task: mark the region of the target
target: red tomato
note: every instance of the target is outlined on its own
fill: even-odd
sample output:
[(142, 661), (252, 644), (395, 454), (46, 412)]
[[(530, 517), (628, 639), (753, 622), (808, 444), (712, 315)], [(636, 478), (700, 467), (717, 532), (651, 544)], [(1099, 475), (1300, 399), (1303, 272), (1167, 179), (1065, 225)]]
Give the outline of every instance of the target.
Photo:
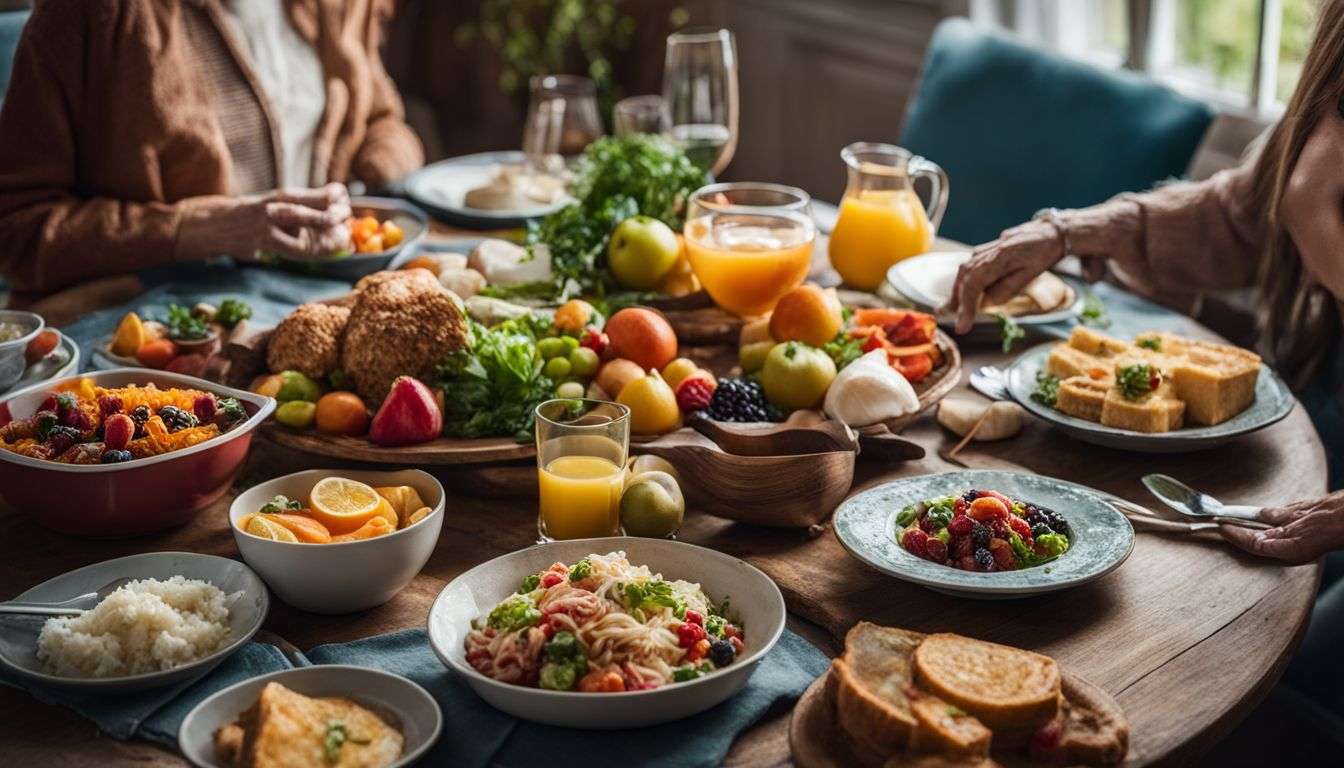
[(929, 375), (933, 368), (932, 358), (927, 353), (913, 356), (897, 358), (892, 365), (910, 382), (919, 382)]

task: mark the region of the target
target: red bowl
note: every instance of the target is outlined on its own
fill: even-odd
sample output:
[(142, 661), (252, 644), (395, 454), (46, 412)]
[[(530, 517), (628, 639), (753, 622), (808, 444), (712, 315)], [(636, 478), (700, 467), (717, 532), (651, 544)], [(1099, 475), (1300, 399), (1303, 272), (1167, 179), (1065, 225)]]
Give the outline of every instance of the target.
[(45, 381), (18, 391), (0, 401), (0, 426), (32, 415), (56, 384), (87, 377), (103, 388), (152, 383), (160, 387), (196, 389), (237, 399), (249, 414), (248, 420), (215, 438), (178, 451), (117, 464), (99, 465), (73, 465), (41, 460), (0, 449), (0, 500), (52, 530), (83, 537), (118, 538), (148, 534), (181, 525), (219, 498), (228, 489), (247, 458), (254, 430), (275, 410), (276, 402), (271, 398), (214, 384), (192, 376), (138, 368), (120, 368)]

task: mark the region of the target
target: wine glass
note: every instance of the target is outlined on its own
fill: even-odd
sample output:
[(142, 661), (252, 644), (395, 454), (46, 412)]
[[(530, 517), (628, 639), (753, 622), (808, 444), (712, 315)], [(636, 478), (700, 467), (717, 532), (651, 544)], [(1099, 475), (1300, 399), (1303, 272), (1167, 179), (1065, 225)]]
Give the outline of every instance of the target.
[(725, 29), (702, 29), (676, 32), (667, 37), (663, 92), (670, 114), (669, 136), (696, 165), (715, 175), (720, 174), (732, 159), (737, 141), (739, 114), (737, 59), (733, 34)]
[(670, 126), (670, 119), (665, 101), (661, 95), (643, 95), (626, 98), (616, 103), (613, 109), (613, 132), (618, 137), (633, 134), (665, 134)]
[(524, 151), (531, 159), (535, 153), (573, 158), (581, 153), (593, 141), (604, 134), (596, 100), (596, 86), (590, 78), (572, 75), (537, 75), (530, 79), (530, 103), (524, 138)]

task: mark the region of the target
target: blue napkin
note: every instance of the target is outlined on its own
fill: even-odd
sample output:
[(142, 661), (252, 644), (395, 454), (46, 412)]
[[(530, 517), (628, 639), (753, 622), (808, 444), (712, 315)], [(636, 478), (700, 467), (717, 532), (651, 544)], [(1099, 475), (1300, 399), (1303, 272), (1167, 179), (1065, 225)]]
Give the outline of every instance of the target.
[[(805, 640), (787, 629), (738, 695), (712, 709), (679, 722), (627, 731), (592, 731), (545, 726), (522, 722), (487, 705), (432, 653), (425, 630), (417, 629), (313, 648), (299, 663), (356, 665), (397, 673), (423, 686), (440, 704), (444, 717), (444, 733), (424, 762), (430, 765), (479, 766), (512, 766), (559, 765), (582, 762), (585, 768), (642, 766), (677, 768), (719, 765), (735, 738), (765, 715), (776, 703), (796, 700), (813, 680), (827, 670), (828, 658)], [(95, 722), (101, 730), (115, 738), (145, 738), (175, 747), (178, 728), (191, 709), (206, 697), (241, 680), (295, 666), (273, 645), (251, 642), (201, 680), (181, 686), (129, 696), (109, 697), (76, 696), (37, 687), (0, 671), (0, 682), (22, 687), (44, 702), (66, 705)]]
[(94, 367), (94, 354), (97, 347), (113, 333), (118, 322), (129, 311), (135, 311), (148, 320), (164, 317), (168, 303), (190, 306), (202, 301), (217, 304), (225, 298), (237, 298), (246, 301), (254, 310), (253, 320), (263, 324), (276, 324), (301, 303), (343, 295), (350, 290), (350, 284), (342, 280), (290, 273), (265, 268), (240, 266), (229, 260), (218, 260), (210, 262), (180, 265), (144, 271), (138, 274), (147, 290), (126, 304), (85, 314), (61, 330), (80, 347), (83, 370)]

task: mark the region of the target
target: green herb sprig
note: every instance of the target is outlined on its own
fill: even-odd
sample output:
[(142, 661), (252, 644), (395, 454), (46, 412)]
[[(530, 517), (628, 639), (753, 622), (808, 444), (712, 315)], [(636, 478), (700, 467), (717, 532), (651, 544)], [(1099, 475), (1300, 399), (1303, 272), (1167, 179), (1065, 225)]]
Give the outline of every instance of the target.
[(1002, 312), (996, 312), (994, 316), (999, 326), (1002, 352), (1006, 354), (1010, 352), (1015, 342), (1026, 337), (1025, 332), (1015, 320)]
[(1103, 303), (1099, 297), (1089, 291), (1084, 294), (1083, 305), (1079, 318), (1081, 323), (1087, 326), (1104, 329), (1110, 327), (1111, 321)]
[(1151, 365), (1144, 363), (1139, 363), (1122, 367), (1117, 371), (1116, 380), (1116, 387), (1127, 400), (1138, 400), (1156, 388), (1156, 383), (1160, 380)]
[(170, 303), (167, 309), (167, 315), (163, 324), (168, 328), (169, 336), (176, 340), (197, 340), (207, 338), (209, 334), (209, 327), (201, 318), (194, 315), (188, 307)]
[(1056, 376), (1049, 374), (1044, 371), (1038, 371), (1036, 378), (1036, 386), (1030, 397), (1035, 401), (1052, 408), (1056, 406), (1060, 383), (1060, 379)]

